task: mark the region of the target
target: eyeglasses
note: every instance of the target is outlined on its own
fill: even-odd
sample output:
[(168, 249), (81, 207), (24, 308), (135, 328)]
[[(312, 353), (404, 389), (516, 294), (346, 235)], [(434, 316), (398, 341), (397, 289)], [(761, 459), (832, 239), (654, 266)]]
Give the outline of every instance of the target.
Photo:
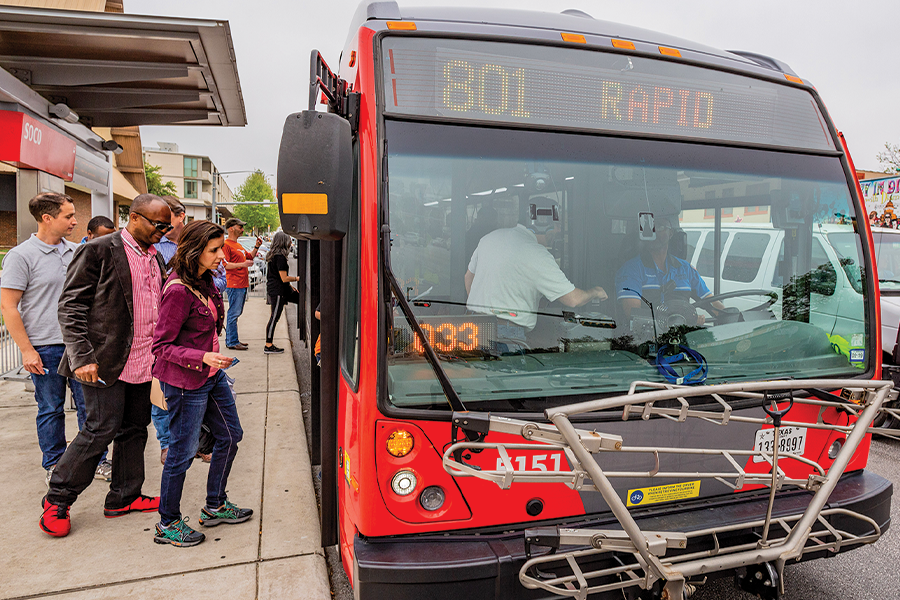
[(149, 223), (157, 230), (163, 233), (166, 233), (174, 228), (170, 223), (159, 221), (152, 220), (148, 218), (142, 214), (135, 211), (133, 214), (137, 214), (143, 218)]

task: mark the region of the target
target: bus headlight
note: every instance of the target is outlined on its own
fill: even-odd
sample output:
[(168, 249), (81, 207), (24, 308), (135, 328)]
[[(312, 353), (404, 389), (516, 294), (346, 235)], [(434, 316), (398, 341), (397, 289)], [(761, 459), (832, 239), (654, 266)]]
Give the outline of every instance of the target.
[(392, 456), (400, 458), (407, 455), (414, 448), (414, 439), (411, 433), (403, 429), (398, 429), (390, 434), (387, 440), (386, 446), (388, 451)]
[(391, 486), (393, 491), (400, 496), (406, 496), (410, 494), (414, 491), (417, 484), (417, 477), (412, 471), (403, 470), (396, 473), (391, 480)]
[(842, 448), (844, 441), (843, 439), (838, 439), (833, 442), (829, 448), (828, 453), (828, 458), (832, 460), (836, 459)]
[(445, 494), (442, 488), (438, 486), (428, 486), (420, 495), (419, 500), (422, 507), (426, 510), (431, 511), (435, 511), (441, 508), (445, 501)]

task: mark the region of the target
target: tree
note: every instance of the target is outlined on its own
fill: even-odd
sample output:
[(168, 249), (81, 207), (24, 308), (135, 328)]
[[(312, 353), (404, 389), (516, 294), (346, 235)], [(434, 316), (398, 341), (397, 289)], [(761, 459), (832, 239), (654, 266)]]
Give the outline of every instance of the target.
[(247, 223), (248, 227), (258, 232), (277, 228), (279, 221), (278, 207), (274, 205), (246, 204), (240, 203), (263, 202), (274, 202), (275, 196), (274, 191), (262, 171), (256, 171), (243, 182), (234, 195), (234, 201), (238, 203), (234, 208), (234, 215)]
[(148, 193), (160, 196), (171, 195), (175, 197), (177, 190), (174, 182), (170, 181), (163, 182), (160, 172), (162, 167), (152, 165), (145, 161), (144, 162), (145, 177), (147, 183)]
[(885, 151), (877, 154), (877, 158), (881, 164), (885, 172), (890, 173), (900, 172), (900, 144), (892, 144), (886, 141), (885, 146)]

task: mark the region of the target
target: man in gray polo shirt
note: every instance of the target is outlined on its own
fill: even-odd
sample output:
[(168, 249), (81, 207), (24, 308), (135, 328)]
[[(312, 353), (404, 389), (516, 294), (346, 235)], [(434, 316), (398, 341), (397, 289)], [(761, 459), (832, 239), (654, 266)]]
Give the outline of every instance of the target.
[[(21, 351), (25, 370), (29, 372), (34, 383), (38, 412), (36, 421), (39, 444), (43, 455), (42, 462), (48, 481), (53, 468), (66, 449), (64, 404), (67, 383), (71, 389), (76, 406), (79, 430), (85, 421), (84, 399), (80, 383), (57, 374), (57, 370), (65, 347), (57, 317), (58, 305), (68, 266), (78, 245), (65, 239), (77, 224), (74, 205), (69, 195), (54, 193), (42, 193), (29, 200), (29, 210), (38, 223), (38, 232), (8, 252), (3, 261), (0, 282), (0, 305), (6, 328)], [(112, 469), (105, 459), (98, 467), (96, 477), (105, 479)]]

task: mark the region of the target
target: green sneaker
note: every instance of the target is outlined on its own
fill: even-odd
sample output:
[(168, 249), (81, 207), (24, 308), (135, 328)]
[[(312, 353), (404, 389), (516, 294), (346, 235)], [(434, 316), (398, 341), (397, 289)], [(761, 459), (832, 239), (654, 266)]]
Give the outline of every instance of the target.
[(184, 517), (166, 526), (159, 522), (156, 526), (156, 533), (154, 537), (155, 542), (161, 544), (167, 543), (179, 547), (188, 547), (197, 545), (205, 540), (205, 535), (193, 529), (186, 524), (188, 518)]
[(202, 508), (200, 512), (199, 524), (203, 526), (212, 527), (222, 523), (233, 524), (245, 522), (250, 519), (253, 513), (252, 509), (241, 509), (226, 499), (224, 504), (216, 509)]

